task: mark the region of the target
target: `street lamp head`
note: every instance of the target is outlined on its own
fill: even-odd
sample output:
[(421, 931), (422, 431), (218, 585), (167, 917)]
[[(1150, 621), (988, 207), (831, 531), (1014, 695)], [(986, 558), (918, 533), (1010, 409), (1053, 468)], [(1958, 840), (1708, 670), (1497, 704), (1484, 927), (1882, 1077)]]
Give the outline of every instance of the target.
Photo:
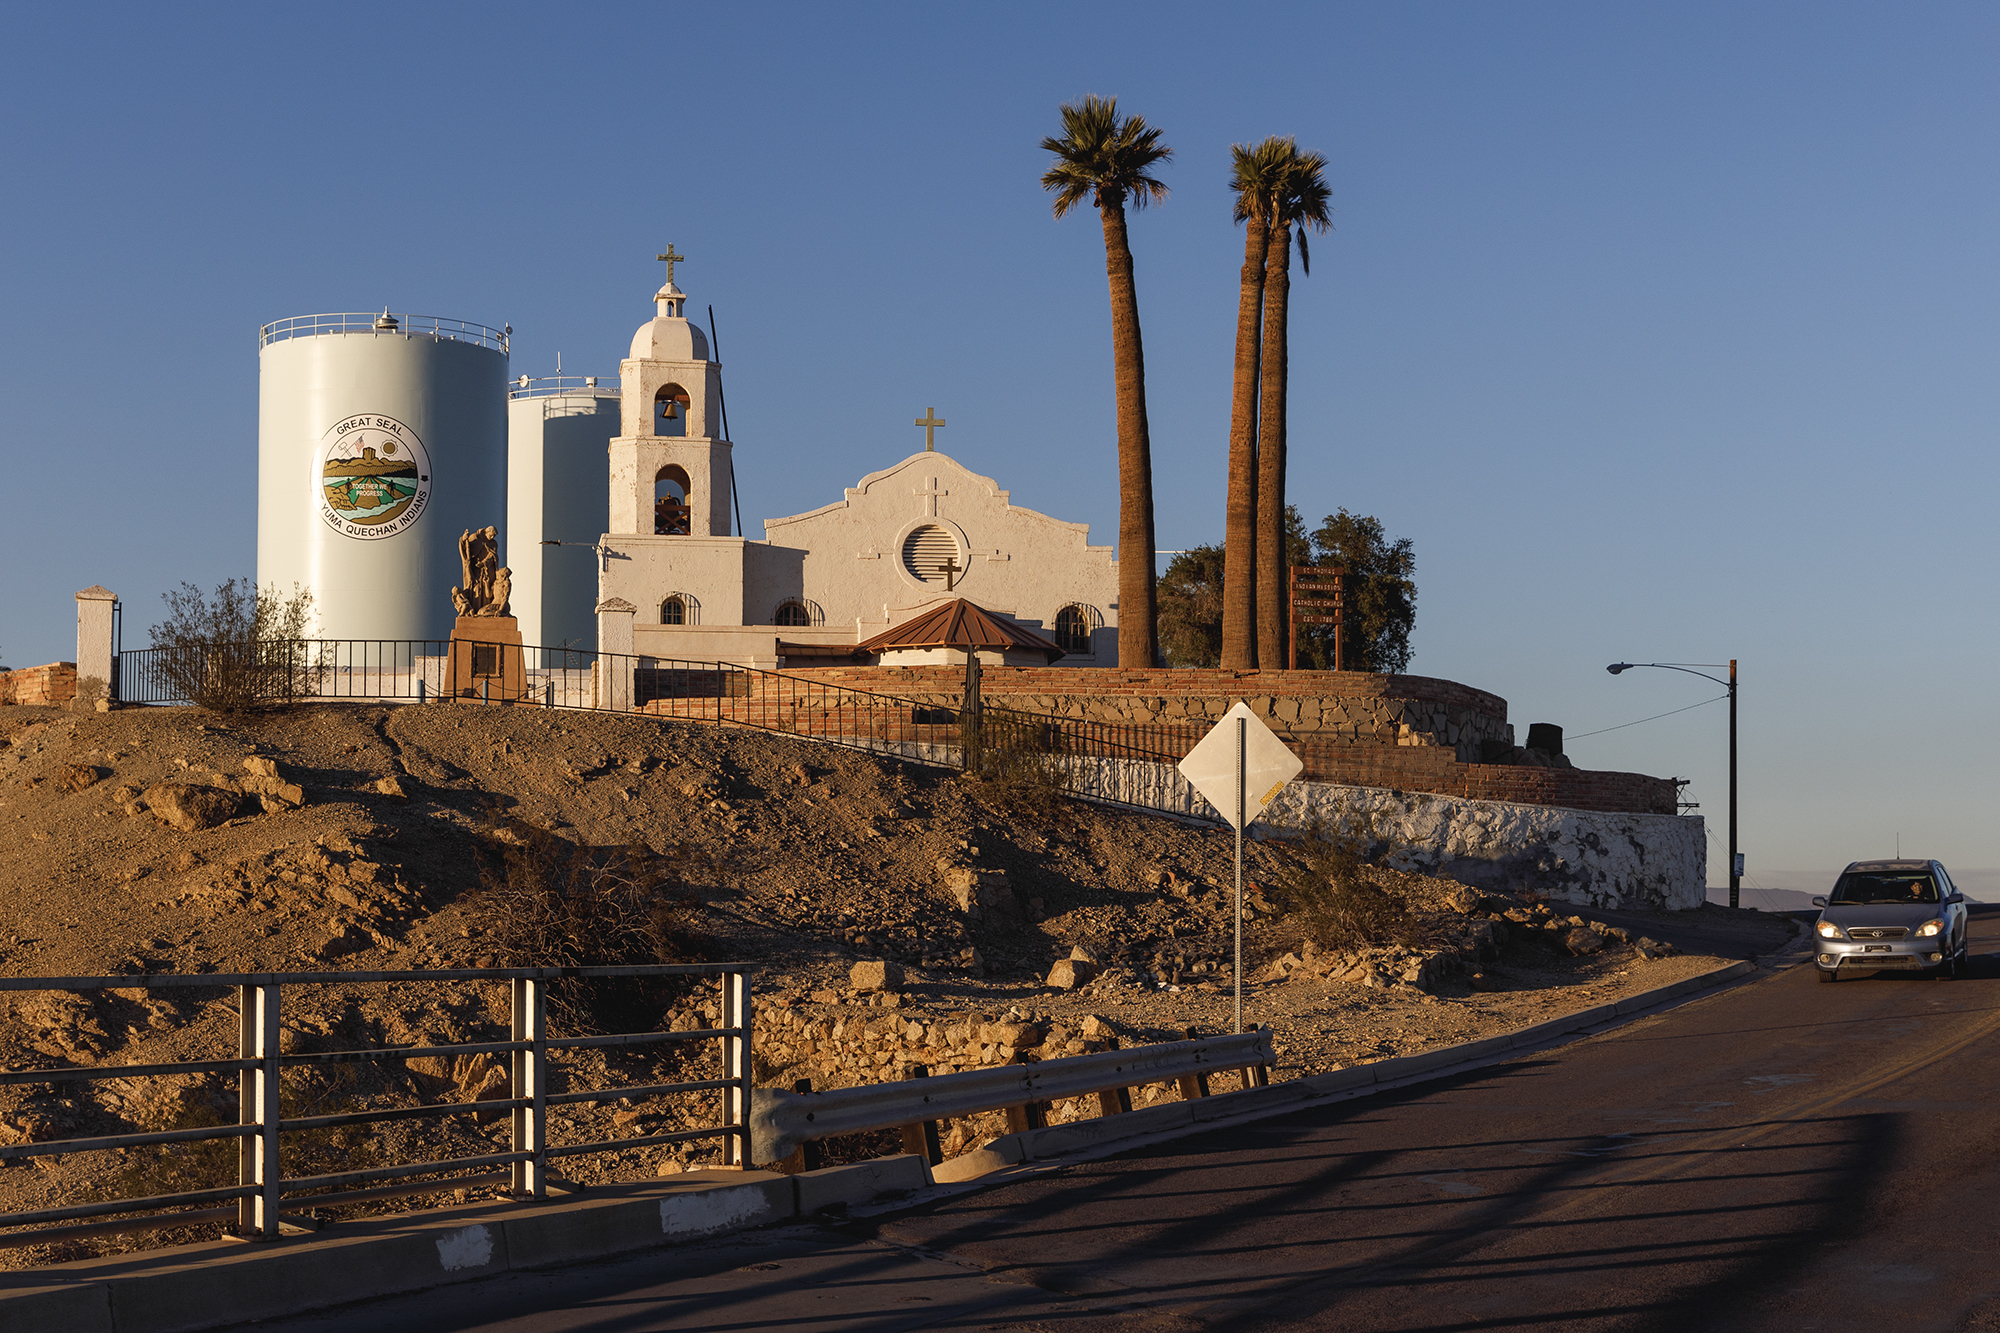
[(1625, 670), (1630, 668), (1635, 664), (1625, 663), (1622, 662), (1609, 665), (1606, 669), (1611, 674), (1615, 675), (1619, 674)]

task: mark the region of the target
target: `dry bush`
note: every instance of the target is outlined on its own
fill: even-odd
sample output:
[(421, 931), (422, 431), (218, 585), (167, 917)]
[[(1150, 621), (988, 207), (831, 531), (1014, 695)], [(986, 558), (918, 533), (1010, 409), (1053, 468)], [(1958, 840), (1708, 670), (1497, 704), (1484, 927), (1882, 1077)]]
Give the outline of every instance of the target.
[[(710, 960), (709, 946), (696, 925), (702, 901), (692, 892), (686, 877), (708, 867), (684, 845), (663, 856), (638, 843), (623, 848), (593, 849), (578, 846), (545, 829), (501, 815), (481, 871), (484, 907), (498, 950), (509, 967), (571, 967), (700, 962)], [(650, 1030), (662, 1009), (690, 991), (690, 978), (564, 980), (549, 987), (550, 1018), (571, 1033)]]
[[(95, 1193), (102, 1200), (139, 1198), (227, 1187), (238, 1183), (240, 1138), (219, 1138), (146, 1146), (130, 1150), (126, 1163), (108, 1187)], [(294, 1178), (364, 1169), (381, 1164), (370, 1125), (356, 1124), (285, 1132), (280, 1156), (286, 1176)], [(281, 1117), (286, 1119), (357, 1112), (368, 1108), (356, 1095), (358, 1077), (353, 1070), (337, 1067), (324, 1071), (314, 1069), (286, 1070), (281, 1077)], [(200, 1242), (234, 1230), (233, 1224), (207, 1223), (115, 1237), (95, 1244), (96, 1253), (114, 1253)], [(219, 1128), (237, 1122), (213, 1104), (197, 1101), (181, 1105), (170, 1117), (144, 1126), (151, 1131)], [(288, 1198), (286, 1208), (301, 1211), (312, 1208), (309, 1195)]]
[(86, 676), (78, 679), (71, 703), (71, 711), (88, 713), (97, 711), (99, 701), (108, 698), (108, 685), (102, 678), (94, 676)]
[(1371, 848), (1376, 844), (1371, 827), (1355, 833), (1317, 820), (1306, 827), (1294, 846), (1298, 863), (1273, 885), (1304, 919), (1310, 933), (1325, 950), (1339, 950), (1391, 943), (1412, 946), (1421, 942), (1420, 923), (1401, 899), (1385, 890), (1365, 873)]
[(150, 671), (176, 697), (206, 709), (232, 712), (270, 701), (290, 702), (312, 693), (314, 645), (305, 639), (313, 621), (313, 594), (295, 585), (291, 595), (282, 595), (274, 585), (260, 592), (251, 581), (231, 579), (219, 585), (211, 597), (187, 582), (161, 596), (167, 605), (167, 619), (151, 627)]
[(989, 803), (1003, 810), (1044, 809), (1069, 789), (1073, 777), (1060, 752), (1061, 738), (1045, 720), (1002, 710), (989, 709), (961, 721), (961, 734), (967, 758), (966, 770), (982, 781), (982, 794)]

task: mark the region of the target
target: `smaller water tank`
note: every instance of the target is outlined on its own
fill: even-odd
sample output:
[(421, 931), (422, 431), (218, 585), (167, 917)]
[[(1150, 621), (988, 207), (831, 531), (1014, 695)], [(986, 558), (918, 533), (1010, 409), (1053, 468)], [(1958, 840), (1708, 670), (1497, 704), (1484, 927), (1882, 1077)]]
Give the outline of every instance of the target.
[(609, 525), (609, 469), (607, 445), (620, 430), (620, 382), (617, 377), (521, 377), (510, 386), (508, 405), (508, 505), (504, 561), (512, 568), (512, 607), (527, 646), (593, 648), (600, 557), (593, 548)]

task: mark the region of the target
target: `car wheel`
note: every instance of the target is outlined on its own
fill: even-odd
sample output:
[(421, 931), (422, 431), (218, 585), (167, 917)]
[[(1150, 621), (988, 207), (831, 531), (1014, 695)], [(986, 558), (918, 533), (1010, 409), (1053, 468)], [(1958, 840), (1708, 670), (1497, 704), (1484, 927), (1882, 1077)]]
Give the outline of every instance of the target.
[(1836, 969), (1822, 969), (1817, 969), (1820, 983), (1833, 983), (1839, 981), (1839, 975)]

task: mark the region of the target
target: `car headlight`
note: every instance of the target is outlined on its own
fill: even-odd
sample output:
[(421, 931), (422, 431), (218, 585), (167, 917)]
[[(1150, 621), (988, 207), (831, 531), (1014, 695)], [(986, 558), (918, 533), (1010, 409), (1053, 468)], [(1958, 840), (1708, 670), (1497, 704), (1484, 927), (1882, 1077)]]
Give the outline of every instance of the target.
[(1917, 927), (1915, 935), (1919, 937), (1929, 937), (1938, 935), (1943, 929), (1945, 924), (1941, 918), (1934, 918)]
[(1817, 923), (1816, 930), (1822, 938), (1837, 939), (1845, 938), (1845, 933), (1840, 926), (1831, 921), (1823, 919)]

